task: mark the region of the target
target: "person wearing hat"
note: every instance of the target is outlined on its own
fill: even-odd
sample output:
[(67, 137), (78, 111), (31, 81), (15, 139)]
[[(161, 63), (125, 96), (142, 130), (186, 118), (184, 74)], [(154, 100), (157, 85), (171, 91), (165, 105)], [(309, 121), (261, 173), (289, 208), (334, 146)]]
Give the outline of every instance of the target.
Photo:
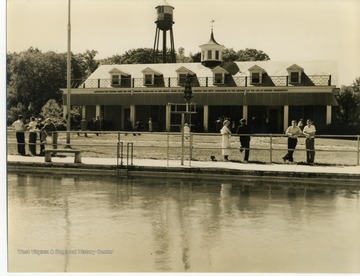
[(220, 132), (222, 136), (222, 153), (224, 161), (229, 161), (228, 156), (230, 155), (231, 151), (230, 146), (230, 142), (229, 138), (231, 137), (231, 132), (229, 128), (230, 124), (230, 120), (226, 120), (223, 122), (223, 126)]
[(250, 142), (250, 127), (246, 124), (246, 120), (247, 119), (243, 118), (239, 121), (241, 123), (240, 124), (237, 129), (236, 133), (239, 134), (240, 148), (240, 153), (242, 153), (245, 149), (244, 162), (247, 163), (249, 158)]

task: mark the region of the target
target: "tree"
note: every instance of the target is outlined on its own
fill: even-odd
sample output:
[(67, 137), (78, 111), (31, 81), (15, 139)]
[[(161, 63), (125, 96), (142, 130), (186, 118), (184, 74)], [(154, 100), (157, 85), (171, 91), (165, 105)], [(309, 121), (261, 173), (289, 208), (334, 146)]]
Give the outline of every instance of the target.
[(186, 57), (185, 54), (185, 49), (182, 47), (181, 46), (178, 50), (177, 58), (176, 59), (178, 63), (188, 63), (192, 62), (192, 61), (191, 57)]
[(63, 122), (62, 112), (62, 108), (61, 108), (58, 103), (55, 99), (51, 99), (46, 102), (46, 104), (41, 108), (41, 112), (40, 115), (44, 118), (51, 118), (52, 120), (55, 124), (59, 124)]
[(356, 93), (360, 93), (360, 77), (359, 77), (355, 79), (352, 84), (353, 91)]
[(198, 52), (194, 54), (191, 54), (191, 58), (192, 62), (201, 62), (201, 52)]
[(353, 87), (349, 86), (342, 86), (340, 92), (337, 96), (338, 106), (337, 113), (337, 117), (339, 129), (341, 133), (347, 133), (349, 134), (353, 133), (357, 133), (360, 129), (360, 97), (354, 93)]
[(241, 50), (237, 52), (238, 56), (239, 56), (237, 60), (240, 61), (257, 61), (270, 60), (269, 56), (265, 53), (263, 51), (250, 48), (246, 48), (245, 50)]
[(153, 63), (154, 57), (153, 59), (154, 55), (153, 49), (149, 48), (140, 48), (136, 49), (132, 49), (126, 52), (121, 57), (120, 64), (142, 64)]
[[(66, 76), (67, 62), (67, 53), (57, 53), (50, 51), (43, 53), (36, 48), (31, 47), (27, 50), (20, 53), (7, 53), (7, 110), (13, 113), (18, 112), (26, 117), (37, 116), (40, 112), (42, 107), (49, 99), (53, 99), (60, 103), (62, 99), (62, 93), (60, 89), (67, 86)], [(71, 62), (71, 76), (73, 83), (77, 81), (82, 80), (91, 74), (98, 66), (99, 62), (95, 60), (96, 51), (88, 49), (85, 53), (72, 55)]]
[(30, 49), (19, 54), (15, 54), (10, 58), (10, 62), (7, 69), (10, 73), (7, 90), (8, 94), (8, 101), (11, 106), (17, 106), (20, 102), (23, 108), (22, 112), (25, 116), (30, 115), (37, 115), (44, 103), (50, 98), (51, 98), (61, 101), (61, 93), (60, 88), (66, 86), (65, 78), (64, 78), (66, 70), (66, 59), (64, 55), (60, 55), (51, 51), (44, 54), (37, 49), (30, 48)]
[(233, 62), (238, 60), (239, 58), (239, 54), (234, 50), (232, 49), (234, 48), (225, 48), (223, 51), (223, 60), (226, 62)]
[(121, 64), (121, 62), (122, 56), (117, 54), (118, 55), (114, 55), (108, 58), (103, 59), (99, 61), (101, 65), (105, 65), (106, 64), (110, 65), (115, 64)]

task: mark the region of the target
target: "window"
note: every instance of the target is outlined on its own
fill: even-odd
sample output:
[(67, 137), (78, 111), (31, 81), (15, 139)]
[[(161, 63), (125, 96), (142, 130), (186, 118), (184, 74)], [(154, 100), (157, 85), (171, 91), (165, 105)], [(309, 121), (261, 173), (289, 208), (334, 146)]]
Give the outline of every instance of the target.
[(184, 85), (186, 84), (186, 80), (187, 74), (181, 74), (181, 72), (178, 76), (178, 84), (180, 85)]
[(290, 75), (290, 83), (300, 83), (300, 76), (299, 72), (291, 72)]
[(259, 84), (261, 82), (260, 79), (260, 73), (255, 72), (251, 74), (251, 84)]
[(250, 84), (254, 85), (261, 84), (262, 84), (263, 73), (264, 74), (266, 74), (266, 71), (264, 69), (257, 65), (255, 65), (248, 69), (250, 73)]
[(219, 60), (219, 52), (217, 49), (215, 52), (215, 59), (218, 60)]
[(208, 50), (208, 55), (207, 59), (212, 59), (212, 51), (210, 50)]
[(120, 76), (118, 75), (112, 75), (112, 85), (120, 85)]
[(224, 83), (223, 78), (223, 74), (221, 73), (215, 73), (214, 76), (214, 84), (222, 84)]
[(153, 75), (149, 74), (145, 74), (145, 78), (144, 79), (145, 83), (143, 84), (148, 85), (153, 85)]
[(288, 74), (288, 79), (290, 84), (297, 84), (301, 83), (301, 76), (304, 71), (304, 69), (296, 64), (294, 64), (287, 68)]

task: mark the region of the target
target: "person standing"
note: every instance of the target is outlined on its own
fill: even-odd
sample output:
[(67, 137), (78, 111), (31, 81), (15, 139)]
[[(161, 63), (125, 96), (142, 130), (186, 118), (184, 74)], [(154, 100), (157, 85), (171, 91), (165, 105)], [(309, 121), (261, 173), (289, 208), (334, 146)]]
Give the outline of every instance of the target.
[(287, 160), (291, 162), (293, 162), (293, 154), (297, 144), (297, 140), (299, 134), (300, 136), (302, 133), (301, 129), (296, 125), (296, 121), (292, 119), (291, 126), (288, 127), (285, 133), (288, 136), (287, 141), (288, 148), (288, 152), (283, 158), (284, 162)]
[(304, 126), (303, 125), (303, 119), (300, 119), (297, 126), (298, 126), (302, 131)]
[(37, 135), (36, 130), (37, 126), (37, 122), (36, 122), (34, 117), (31, 117), (27, 129), (29, 132), (29, 148), (31, 156), (36, 156), (36, 147)]
[(236, 133), (240, 135), (239, 137), (240, 143), (240, 153), (242, 153), (245, 149), (244, 162), (247, 163), (249, 158), (250, 144), (250, 135), (251, 131), (249, 126), (246, 123), (246, 119), (242, 118), (240, 121), (240, 125), (238, 126), (237, 131)]
[[(101, 131), (100, 122), (100, 118), (98, 115), (95, 119), (94, 117), (93, 123), (94, 129), (95, 131)], [(96, 134), (98, 137), (99, 133), (97, 132)]]
[(14, 127), (16, 132), (17, 146), (18, 154), (24, 156), (26, 155), (25, 148), (25, 132), (24, 134), (25, 128), (22, 115), (19, 115), (17, 120), (14, 123), (13, 121), (12, 127)]
[(37, 120), (37, 124), (36, 128), (38, 132), (39, 130), (40, 146), (40, 151), (39, 156), (43, 156), (46, 154), (44, 153), (46, 140), (46, 135), (42, 129), (44, 125), (42, 122), (41, 118), (38, 118)]
[(52, 137), (52, 143), (53, 149), (57, 149), (57, 144), (58, 136), (57, 129), (55, 125), (50, 118), (48, 118), (45, 120), (45, 124), (42, 130), (46, 135)]
[(149, 118), (148, 124), (149, 126), (149, 132), (152, 132), (153, 131), (153, 127), (152, 118)]
[(230, 122), (229, 120), (225, 120), (223, 123), (223, 127), (221, 128), (220, 132), (222, 136), (222, 153), (224, 161), (229, 161), (228, 156), (229, 156), (231, 152), (230, 147), (230, 142), (231, 132), (229, 128), (230, 124)]
[[(87, 137), (87, 133), (86, 132), (88, 123), (85, 118), (82, 118), (80, 124), (80, 129), (83, 133), (84, 131), (84, 136)], [(78, 131), (77, 135), (80, 136), (79, 132)]]
[(313, 126), (313, 121), (310, 119), (307, 120), (307, 125), (304, 127), (303, 132), (306, 138), (305, 144), (306, 148), (306, 152), (307, 162), (308, 164), (313, 165), (314, 164), (315, 150), (315, 137), (316, 129), (314, 125)]
[(190, 128), (187, 122), (186, 124), (185, 122), (184, 126), (184, 130), (183, 128), (184, 134), (184, 136), (186, 140), (188, 140), (190, 136)]

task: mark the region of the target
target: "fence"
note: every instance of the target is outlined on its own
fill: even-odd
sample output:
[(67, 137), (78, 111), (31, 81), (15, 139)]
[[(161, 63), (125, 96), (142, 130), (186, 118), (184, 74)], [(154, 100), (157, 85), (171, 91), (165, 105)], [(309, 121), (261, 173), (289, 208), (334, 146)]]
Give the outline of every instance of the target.
[[(159, 159), (168, 160), (179, 160), (179, 162), (187, 162), (191, 166), (191, 161), (211, 161), (211, 155), (217, 160), (222, 160), (221, 151), (221, 135), (208, 133), (192, 133), (185, 139), (180, 132), (134, 132), (112, 131), (107, 132), (101, 131), (95, 132), (87, 131), (87, 138), (82, 131), (70, 131), (71, 147), (84, 151), (82, 157), (117, 158), (119, 166), (124, 165), (129, 166), (133, 165), (136, 159)], [(360, 135), (317, 135), (315, 141), (315, 163), (319, 165), (359, 165), (360, 159)], [(287, 152), (287, 136), (283, 134), (252, 134), (251, 138), (249, 163), (284, 163), (282, 158)], [(299, 164), (306, 162), (305, 137), (299, 137), (297, 146), (294, 155), (294, 161)], [(243, 157), (239, 150), (239, 135), (231, 136), (231, 148), (230, 160), (234, 162), (241, 162)], [(7, 151), (9, 155), (17, 153), (17, 144), (14, 131), (8, 130), (7, 137)], [(67, 147), (67, 131), (58, 131), (58, 147)], [(28, 134), (26, 131), (25, 140), (26, 151), (29, 152)], [(37, 152), (41, 141), (37, 140)], [(46, 147), (51, 147), (51, 142), (47, 142)]]

